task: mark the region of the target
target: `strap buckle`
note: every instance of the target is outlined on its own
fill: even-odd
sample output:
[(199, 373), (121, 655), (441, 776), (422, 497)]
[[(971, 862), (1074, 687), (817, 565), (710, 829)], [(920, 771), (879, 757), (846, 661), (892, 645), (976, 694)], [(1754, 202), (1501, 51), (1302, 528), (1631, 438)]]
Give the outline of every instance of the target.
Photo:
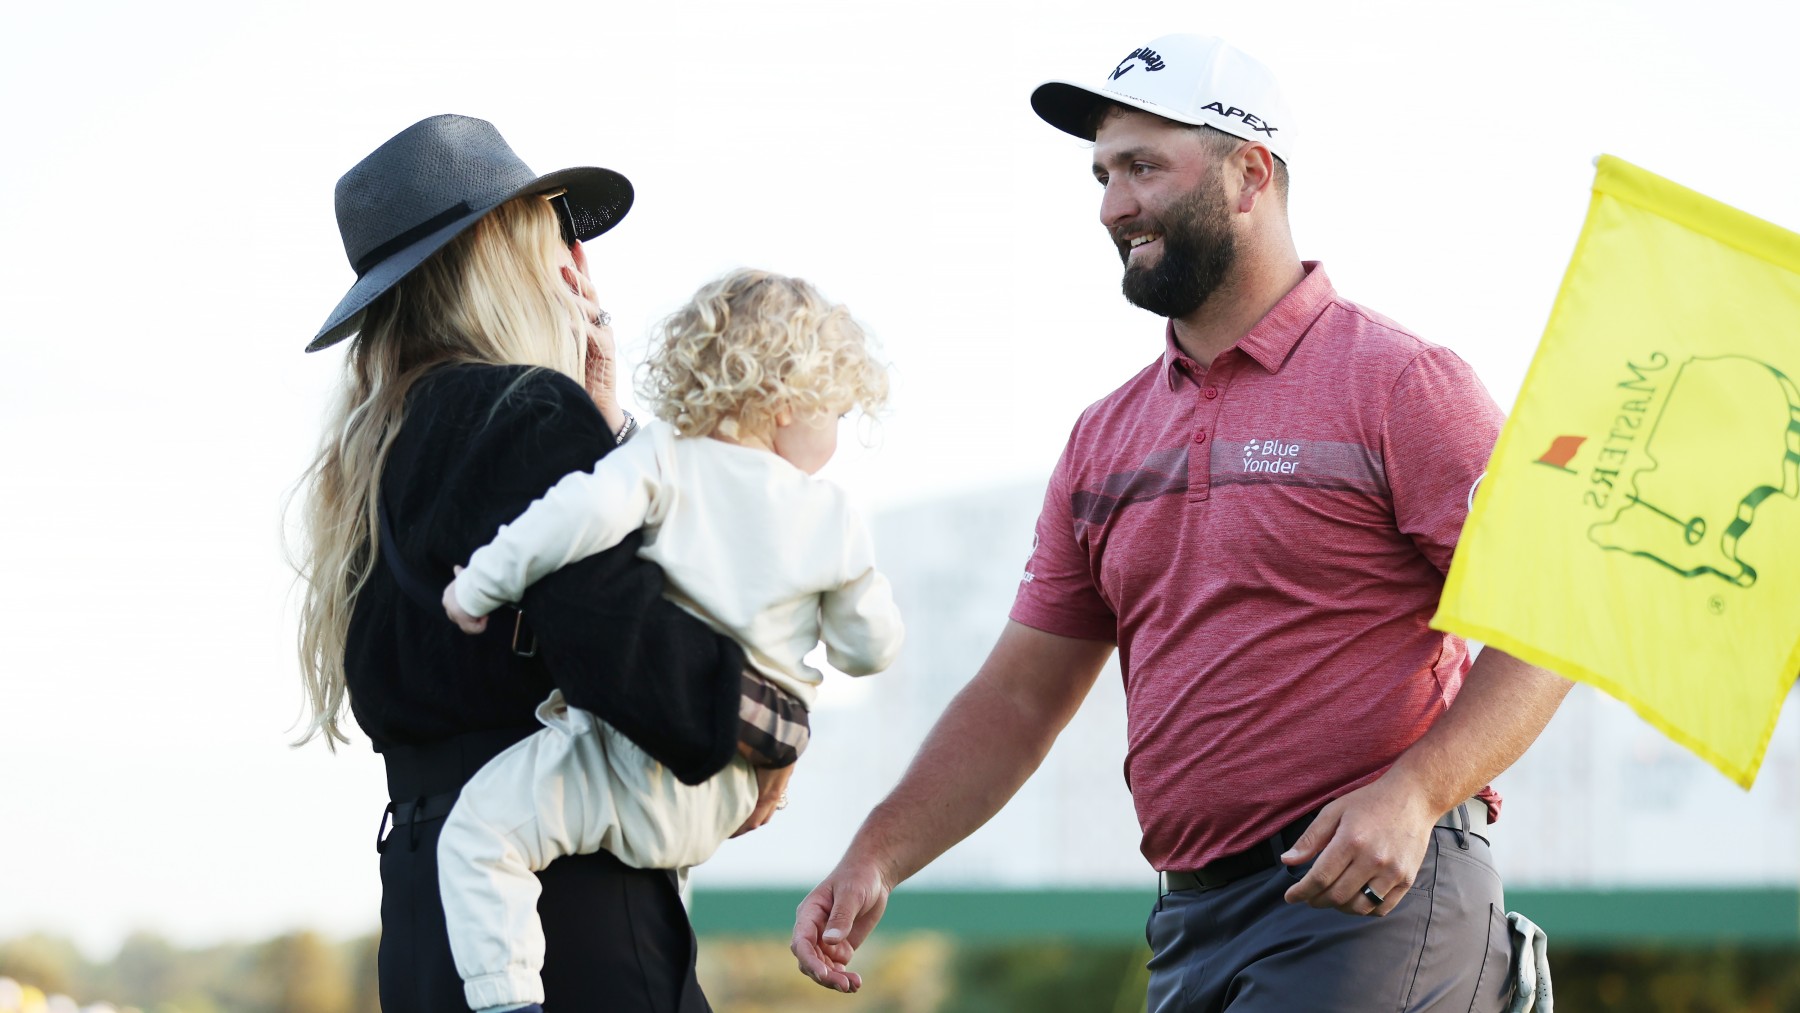
[(378, 855), (384, 853), (389, 833), (392, 827), (392, 819), (395, 814), (396, 804), (390, 800), (385, 807), (378, 826), (375, 844)]
[[(512, 636), (511, 649), (515, 656), (528, 659), (536, 657), (538, 649), (537, 640), (533, 631), (526, 625), (524, 610), (518, 609), (516, 616), (515, 625)], [(528, 646), (522, 649), (521, 644), (522, 639), (528, 640)]]

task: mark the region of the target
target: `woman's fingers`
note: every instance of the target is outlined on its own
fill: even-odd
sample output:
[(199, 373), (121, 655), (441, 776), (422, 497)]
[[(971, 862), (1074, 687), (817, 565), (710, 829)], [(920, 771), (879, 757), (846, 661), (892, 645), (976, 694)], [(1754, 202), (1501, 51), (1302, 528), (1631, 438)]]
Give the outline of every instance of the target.
[(614, 385), (613, 359), (609, 349), (603, 348), (591, 332), (586, 339), (585, 372), (585, 388), (597, 401), (611, 396)]
[(581, 242), (575, 242), (570, 249), (571, 258), (576, 270), (585, 277), (589, 275), (589, 268), (585, 252), (585, 247)]
[(613, 433), (619, 432), (624, 423), (624, 414), (618, 403), (616, 388), (616, 348), (610, 324), (610, 317), (596, 302), (592, 285), (585, 273), (566, 264), (560, 268), (562, 278), (571, 290), (583, 319), (580, 335), (583, 345), (583, 385)]
[(758, 785), (758, 800), (749, 818), (732, 836), (736, 837), (766, 824), (781, 804), (786, 792), (786, 787), (793, 772), (793, 765), (780, 768), (755, 768)]
[(585, 334), (590, 343), (589, 351), (592, 352), (593, 343), (597, 342), (609, 361), (612, 357), (614, 345), (609, 314), (600, 307), (591, 284), (586, 277), (565, 266), (560, 270), (574, 295), (586, 323)]
[(597, 294), (590, 280), (583, 274), (566, 265), (561, 268), (561, 275), (581, 310), (583, 316), (592, 330), (595, 326), (604, 327), (610, 318), (603, 310), (598, 301)]
[(580, 271), (572, 267), (566, 265), (561, 268), (562, 276), (572, 292), (581, 300), (597, 305), (597, 295), (592, 283), (584, 271)]

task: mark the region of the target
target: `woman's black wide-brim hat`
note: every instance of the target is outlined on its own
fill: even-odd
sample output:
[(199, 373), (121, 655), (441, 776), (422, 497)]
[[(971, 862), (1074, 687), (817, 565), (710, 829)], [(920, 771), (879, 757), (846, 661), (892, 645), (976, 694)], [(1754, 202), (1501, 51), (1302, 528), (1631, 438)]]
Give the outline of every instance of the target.
[(624, 175), (599, 167), (574, 167), (538, 176), (516, 155), (490, 122), (460, 115), (439, 115), (420, 121), (391, 138), (339, 179), (335, 194), (336, 216), (348, 259), (359, 277), (306, 348), (309, 353), (331, 346), (356, 333), (368, 304), (493, 209), (520, 195), (564, 190), (575, 235), (585, 241), (606, 232), (623, 218), (633, 202), (633, 189)]

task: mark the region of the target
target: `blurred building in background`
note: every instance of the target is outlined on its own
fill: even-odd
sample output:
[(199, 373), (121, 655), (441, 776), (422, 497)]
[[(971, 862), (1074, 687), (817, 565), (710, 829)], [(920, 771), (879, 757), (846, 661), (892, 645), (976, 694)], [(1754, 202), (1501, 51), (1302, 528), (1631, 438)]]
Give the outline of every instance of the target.
[[(1615, 700), (1578, 685), (1535, 747), (1496, 783), (1507, 800), (1496, 838), (1497, 860), (1514, 895), (1564, 897), (1569, 911), (1595, 913), (1591, 899), (1606, 896), (1660, 909), (1650, 891), (1697, 890), (1722, 904), (1718, 918), (1767, 920), (1775, 933), (1800, 887), (1800, 718), (1788, 707), (1754, 790), (1747, 793), (1668, 740)], [(792, 781), (792, 804), (767, 829), (728, 844), (696, 874), (698, 918), (706, 924), (708, 891), (776, 885), (809, 887), (823, 876), (869, 809), (891, 788), (938, 716), (981, 663), (1005, 622), (1030, 546), (1042, 485), (1001, 488), (919, 503), (874, 518), (878, 557), (894, 583), (909, 628), (901, 661), (887, 673), (856, 681), (832, 674), (815, 718), (815, 742)], [(905, 889), (1099, 889), (1153, 896), (1155, 877), (1137, 850), (1138, 828), (1123, 778), (1125, 704), (1115, 660), (1036, 775), (991, 823), (929, 867)], [(1633, 921), (1629, 903), (1604, 919)], [(1744, 912), (1744, 902), (1770, 904), (1760, 916)], [(1800, 938), (1800, 917), (1779, 931)], [(1620, 932), (1656, 929), (1617, 924)]]

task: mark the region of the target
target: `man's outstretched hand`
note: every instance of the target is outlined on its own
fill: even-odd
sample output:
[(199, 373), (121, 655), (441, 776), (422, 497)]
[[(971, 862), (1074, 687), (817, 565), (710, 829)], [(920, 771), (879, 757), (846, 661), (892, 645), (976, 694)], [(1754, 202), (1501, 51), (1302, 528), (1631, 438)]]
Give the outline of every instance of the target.
[(873, 863), (852, 864), (847, 858), (798, 905), (791, 947), (801, 972), (822, 986), (847, 993), (857, 992), (863, 983), (860, 975), (847, 968), (853, 955), (883, 915), (891, 888)]

